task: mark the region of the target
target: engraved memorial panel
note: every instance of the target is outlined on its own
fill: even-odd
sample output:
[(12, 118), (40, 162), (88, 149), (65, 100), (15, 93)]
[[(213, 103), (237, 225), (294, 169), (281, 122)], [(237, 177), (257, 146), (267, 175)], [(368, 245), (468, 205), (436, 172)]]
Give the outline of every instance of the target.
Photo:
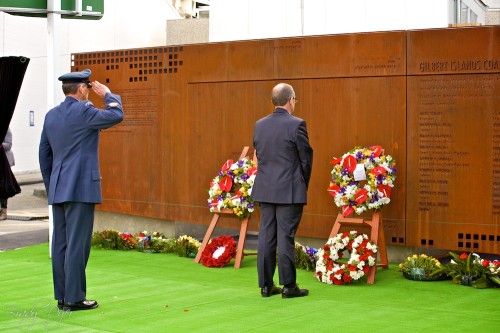
[[(118, 126), (103, 132), (100, 151), (104, 201), (101, 210), (158, 218), (174, 221), (208, 225), (211, 217), (206, 203), (208, 184), (227, 157), (239, 155), (243, 146), (252, 145), (253, 124), (257, 119), (271, 112), (270, 91), (276, 83), (285, 81), (293, 85), (300, 100), (295, 114), (306, 120), (315, 157), (307, 204), (298, 236), (327, 238), (338, 211), (327, 191), (331, 168), (330, 160), (359, 145), (381, 145), (397, 161), (397, 178), (391, 204), (382, 210), (387, 244), (492, 252), (499, 252), (500, 236), (500, 96), (500, 26), (488, 27), (371, 33), (304, 37), (83, 53), (73, 55), (72, 70), (92, 69), (94, 78), (109, 86), (123, 98), (125, 121)], [(259, 215), (254, 213), (248, 229), (256, 231)], [(238, 221), (229, 222), (222, 226), (239, 229)]]
[(408, 245), (490, 252), (498, 252), (499, 228), (499, 198), (498, 107), (500, 103), (500, 50), (498, 42), (500, 36), (498, 27), (475, 29), (457, 29), (409, 32), (408, 91), (408, 161), (407, 232)]

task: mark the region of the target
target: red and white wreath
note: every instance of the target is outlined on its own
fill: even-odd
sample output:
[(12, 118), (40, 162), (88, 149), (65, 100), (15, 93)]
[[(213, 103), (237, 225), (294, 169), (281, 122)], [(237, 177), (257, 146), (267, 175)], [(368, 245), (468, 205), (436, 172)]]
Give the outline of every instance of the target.
[(204, 266), (211, 267), (223, 267), (231, 261), (234, 257), (236, 253), (236, 243), (233, 237), (223, 235), (211, 240), (209, 244), (205, 248), (201, 257), (201, 261)]
[[(324, 283), (337, 285), (348, 284), (354, 280), (358, 280), (365, 275), (376, 262), (377, 245), (364, 234), (358, 235), (356, 231), (352, 231), (337, 234), (335, 237), (329, 239), (322, 249), (318, 250), (318, 260), (316, 263), (316, 276), (318, 280)], [(348, 262), (336, 262), (343, 257), (343, 250), (347, 250), (351, 253)]]

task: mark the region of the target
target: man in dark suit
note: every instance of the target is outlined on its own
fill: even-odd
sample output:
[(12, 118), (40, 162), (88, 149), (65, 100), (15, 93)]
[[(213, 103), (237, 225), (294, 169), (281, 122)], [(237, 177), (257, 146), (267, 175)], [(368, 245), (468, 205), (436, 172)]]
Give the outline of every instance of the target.
[[(98, 157), (98, 150), (100, 130), (108, 128), (119, 123), (124, 119), (120, 96), (111, 93), (108, 87), (96, 81), (90, 82), (91, 71), (87, 69), (80, 72), (72, 72), (59, 77), (66, 98), (62, 103), (49, 111), (45, 118), (39, 149), (39, 161), (42, 175), (48, 197), (48, 202), (52, 207), (53, 218), (52, 261), (54, 295), (60, 309), (71, 311), (93, 309), (99, 307), (96, 301), (86, 299), (86, 280), (85, 269), (89, 258), (94, 219), (95, 204), (102, 202), (100, 171)], [(105, 100), (106, 110), (96, 108), (88, 99), (90, 87), (101, 98)]]
[[(304, 206), (307, 202), (307, 189), (311, 175), (313, 156), (313, 150), (310, 145), (305, 121), (292, 115), (297, 101), (293, 87), (281, 82), (272, 89), (272, 101), (275, 107), (273, 113), (257, 121), (255, 125), (253, 141), (258, 161), (258, 170), (251, 194), (254, 201), (259, 202), (260, 210), (260, 225), (258, 239), (258, 271), (259, 285), (262, 297), (267, 297), (281, 293), (283, 298), (299, 297), (308, 295), (308, 289), (300, 289), (296, 283), (295, 252), (295, 242), (294, 237), (300, 222)], [(278, 253), (278, 260), (279, 282), (284, 286), (283, 290), (274, 284), (273, 278), (276, 266), (276, 249)]]

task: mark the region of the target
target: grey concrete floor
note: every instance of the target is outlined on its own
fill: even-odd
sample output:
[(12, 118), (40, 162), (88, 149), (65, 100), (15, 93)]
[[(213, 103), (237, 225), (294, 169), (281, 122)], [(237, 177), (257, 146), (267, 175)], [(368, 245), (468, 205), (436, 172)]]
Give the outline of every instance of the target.
[(15, 175), (21, 187), (21, 193), (13, 197), (8, 200), (8, 219), (0, 222), (0, 251), (5, 251), (48, 242), (49, 229), (48, 210), (47, 198), (44, 196), (45, 190), (39, 174), (29, 174), (25, 175)]

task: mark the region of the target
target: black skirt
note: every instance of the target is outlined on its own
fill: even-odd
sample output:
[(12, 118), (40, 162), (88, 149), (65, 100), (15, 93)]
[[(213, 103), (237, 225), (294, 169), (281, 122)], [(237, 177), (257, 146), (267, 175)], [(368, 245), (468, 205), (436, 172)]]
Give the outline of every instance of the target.
[(4, 150), (0, 148), (0, 199), (6, 199), (12, 197), (21, 192), (21, 189), (12, 171)]

